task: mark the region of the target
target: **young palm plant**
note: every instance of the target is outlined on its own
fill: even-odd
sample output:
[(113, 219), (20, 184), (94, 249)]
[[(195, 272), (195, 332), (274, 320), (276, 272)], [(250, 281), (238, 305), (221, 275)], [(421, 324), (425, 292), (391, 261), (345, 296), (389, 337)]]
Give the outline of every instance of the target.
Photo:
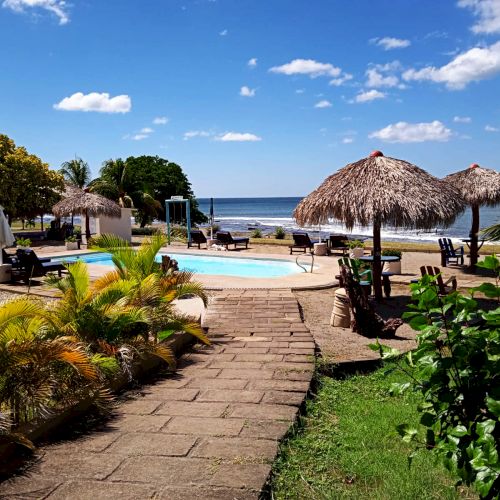
[(158, 234), (145, 239), (137, 251), (128, 242), (114, 235), (103, 235), (95, 239), (93, 243), (93, 248), (103, 251), (109, 252), (116, 269), (106, 274), (95, 282), (95, 289), (102, 291), (127, 283), (130, 290), (130, 304), (147, 309), (151, 320), (150, 329), (148, 334), (156, 343), (179, 331), (190, 333), (204, 343), (209, 345), (209, 341), (198, 322), (191, 317), (181, 314), (175, 309), (174, 300), (192, 296), (200, 297), (206, 306), (208, 302), (208, 297), (201, 283), (193, 281), (193, 273), (186, 271), (179, 271), (171, 267), (164, 269), (156, 259), (158, 252), (167, 243), (164, 235)]

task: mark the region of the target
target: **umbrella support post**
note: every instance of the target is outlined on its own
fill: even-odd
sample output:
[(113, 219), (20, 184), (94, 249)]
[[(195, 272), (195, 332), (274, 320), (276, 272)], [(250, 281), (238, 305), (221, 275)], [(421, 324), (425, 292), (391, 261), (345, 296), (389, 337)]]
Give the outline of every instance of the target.
[(380, 221), (374, 221), (373, 228), (373, 259), (372, 272), (373, 284), (375, 299), (380, 302), (383, 298), (382, 291), (382, 283), (381, 276), (382, 272), (381, 259), (381, 248), (380, 225)]
[(469, 271), (475, 271), (478, 258), (478, 235), (480, 223), (479, 206), (477, 205), (472, 205), (472, 224), (470, 238), (471, 238), (470, 247), (470, 256)]

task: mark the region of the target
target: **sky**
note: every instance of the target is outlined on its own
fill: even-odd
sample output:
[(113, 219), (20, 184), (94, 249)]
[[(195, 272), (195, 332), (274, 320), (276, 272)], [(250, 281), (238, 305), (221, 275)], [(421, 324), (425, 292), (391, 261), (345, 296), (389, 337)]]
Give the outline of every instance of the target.
[(155, 154), (182, 165), (198, 197), (299, 196), (308, 194), (334, 171), (379, 149), (386, 155), (407, 160), (440, 177), (475, 163), (499, 170), (500, 120), (500, 0), (142, 0), (0, 0), (0, 131), (54, 167), (77, 156), (87, 161), (96, 177), (104, 159)]

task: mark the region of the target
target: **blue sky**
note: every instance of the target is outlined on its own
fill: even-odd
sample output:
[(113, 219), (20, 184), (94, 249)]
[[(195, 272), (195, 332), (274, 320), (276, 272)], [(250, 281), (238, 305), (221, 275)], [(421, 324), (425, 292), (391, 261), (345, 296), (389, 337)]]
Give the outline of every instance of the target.
[(349, 2), (342, 0), (72, 0), (0, 0), (0, 52), (3, 70), (0, 79), (0, 130), (56, 168), (77, 154), (88, 162), (96, 176), (103, 159), (145, 154), (158, 155), (180, 164), (188, 175), (197, 196), (292, 196), (309, 194), (329, 173), (378, 149), (390, 156), (406, 159), (440, 177), (474, 163), (497, 169), (500, 129), (500, 0), (358, 0)]

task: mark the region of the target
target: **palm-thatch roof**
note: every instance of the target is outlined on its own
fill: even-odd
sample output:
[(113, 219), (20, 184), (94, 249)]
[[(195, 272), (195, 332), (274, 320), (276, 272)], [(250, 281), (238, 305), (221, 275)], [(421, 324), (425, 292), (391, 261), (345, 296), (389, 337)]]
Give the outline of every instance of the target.
[(431, 175), (420, 168), (406, 161), (383, 156), (382, 152), (376, 151), (368, 157), (347, 165), (326, 179), (319, 187), (300, 202), (294, 212), (294, 217), (300, 225), (313, 225), (325, 223), (332, 218), (342, 221), (349, 230), (355, 225), (366, 226), (376, 223), (390, 225), (394, 227), (429, 229), (439, 224), (451, 224), (464, 207), (464, 203), (460, 194), (453, 186)]
[(468, 205), (489, 206), (494, 206), (500, 203), (500, 172), (490, 169), (481, 167), (477, 164), (473, 164), (468, 168), (447, 176), (443, 179), (452, 185), (461, 192), (463, 198)]
[(121, 217), (121, 210), (118, 204), (100, 195), (84, 191), (72, 186), (66, 188), (63, 199), (51, 208), (55, 216), (60, 217), (68, 216), (72, 214), (77, 214), (86, 215), (92, 217), (97, 217), (101, 215), (118, 218)]

